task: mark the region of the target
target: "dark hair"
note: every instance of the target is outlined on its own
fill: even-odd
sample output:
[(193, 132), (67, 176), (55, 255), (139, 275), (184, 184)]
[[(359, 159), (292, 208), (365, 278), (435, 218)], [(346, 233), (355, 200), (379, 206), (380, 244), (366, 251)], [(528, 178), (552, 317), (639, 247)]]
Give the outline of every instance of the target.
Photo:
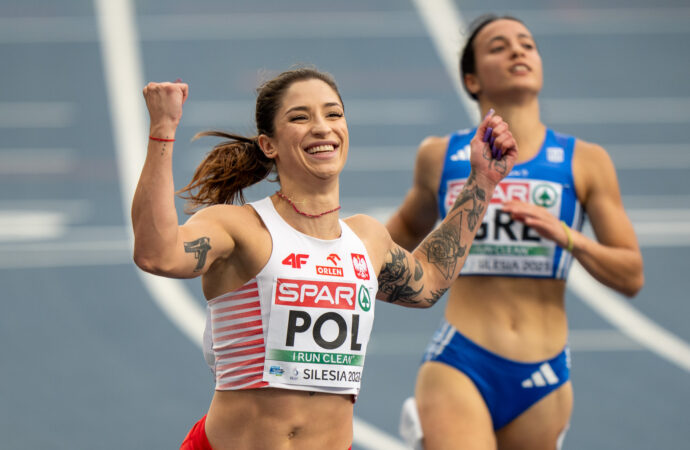
[(263, 83), (257, 90), (255, 117), (258, 135), (249, 137), (214, 130), (197, 133), (193, 139), (205, 136), (214, 136), (226, 139), (213, 147), (196, 169), (191, 181), (177, 193), (189, 202), (187, 213), (207, 205), (230, 203), (245, 203), (243, 190), (267, 177), (275, 167), (275, 161), (265, 156), (258, 143), (258, 136), (262, 134), (272, 137), (275, 131), (275, 117), (285, 93), (293, 83), (315, 79), (325, 82), (337, 93), (342, 105), (342, 99), (333, 77), (329, 74), (310, 67), (303, 67), (287, 71)]
[(473, 21), (468, 28), (468, 37), (462, 50), (460, 56), (460, 76), (462, 84), (466, 91), (474, 100), (478, 99), (476, 95), (468, 90), (464, 80), (466, 74), (476, 74), (476, 61), (474, 45), (474, 41), (479, 32), (485, 27), (491, 23), (498, 20), (512, 20), (523, 24), (522, 21), (514, 17), (506, 15), (500, 16), (493, 14), (484, 14)]

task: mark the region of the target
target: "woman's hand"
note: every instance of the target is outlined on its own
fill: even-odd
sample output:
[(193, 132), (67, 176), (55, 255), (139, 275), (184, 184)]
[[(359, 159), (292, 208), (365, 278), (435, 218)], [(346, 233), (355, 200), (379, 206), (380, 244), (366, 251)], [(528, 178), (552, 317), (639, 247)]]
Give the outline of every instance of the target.
[(568, 236), (564, 228), (559, 219), (554, 216), (545, 208), (532, 204), (516, 200), (504, 202), (501, 209), (510, 214), (512, 219), (519, 221), (533, 229), (543, 238), (553, 241), (561, 247), (568, 248), (569, 240)]
[(508, 124), (491, 110), (478, 127), (475, 135), (471, 141), (471, 155), (470, 159), (472, 170), (476, 177), (482, 178), (494, 185), (498, 184), (502, 179), (510, 173), (518, 157), (518, 151), (517, 144), (509, 129)]
[(149, 113), (151, 125), (151, 135), (166, 137), (161, 134), (173, 132), (177, 128), (182, 116), (182, 106), (188, 96), (189, 87), (186, 83), (178, 82), (167, 82), (157, 83), (151, 82), (144, 88), (143, 93)]

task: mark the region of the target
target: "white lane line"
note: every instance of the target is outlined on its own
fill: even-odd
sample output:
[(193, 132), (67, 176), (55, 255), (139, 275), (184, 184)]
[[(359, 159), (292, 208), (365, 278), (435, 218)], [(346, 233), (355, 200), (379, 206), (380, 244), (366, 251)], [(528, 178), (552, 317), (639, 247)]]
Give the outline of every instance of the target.
[[(348, 124), (353, 125), (376, 126), (419, 126), (437, 123), (442, 117), (441, 104), (437, 101), (425, 99), (355, 99), (347, 99), (345, 106)], [(211, 100), (207, 101), (199, 100), (191, 100), (185, 104), (184, 118), (184, 126), (208, 128), (210, 127), (253, 128), (251, 117), (253, 118), (254, 100)]]
[[(364, 421), (356, 416), (353, 416), (353, 445), (369, 450), (408, 450), (410, 449), (399, 440)], [(390, 405), (392, 410), (391, 414), (398, 413), (397, 405)]]
[[(662, 209), (657, 210), (651, 209), (638, 210), (634, 209), (627, 209), (628, 213), (633, 223), (639, 244), (642, 248), (659, 247), (683, 247), (690, 246), (690, 216), (690, 209), (682, 211), (670, 211)], [(389, 205), (400, 203), (389, 200), (378, 203), (383, 206), (351, 208), (346, 206), (341, 215), (345, 217), (359, 213), (363, 213), (375, 218), (385, 224), (398, 207)], [(362, 199), (359, 203), (356, 199), (349, 198), (341, 199), (341, 203), (353, 204), (372, 203), (373, 199)], [(583, 231), (590, 237), (594, 237), (588, 223)]]
[(63, 128), (71, 126), (75, 121), (77, 112), (77, 108), (75, 104), (70, 102), (0, 102), (0, 128)]
[(632, 351), (647, 350), (636, 340), (634, 340), (616, 329), (571, 329), (569, 332), (569, 346), (572, 351), (577, 352)]
[(632, 208), (648, 209), (661, 208), (690, 209), (690, 195), (680, 194), (672, 194), (656, 195), (651, 194), (647, 195), (624, 195), (623, 200), (627, 209)]
[[(130, 218), (131, 201), (145, 156), (143, 151), (146, 144), (144, 105), (139, 94), (143, 88), (142, 68), (131, 0), (114, 1), (110, 0), (94, 0), (101, 38), (101, 44), (108, 97), (113, 125), (122, 195), (122, 206), (131, 241), (132, 237)], [(177, 280), (155, 276), (136, 270), (157, 304), (179, 330), (201, 349), (203, 345), (202, 338), (205, 323), (205, 311), (194, 299), (184, 284)], [(368, 449), (394, 448), (390, 446), (398, 441), (354, 416), (354, 443)]]
[(563, 98), (559, 99), (547, 98), (541, 101), (544, 121), (551, 124), (579, 125), (638, 124), (685, 124), (690, 123), (690, 98), (666, 98), (660, 97), (658, 98)]
[(690, 153), (688, 144), (663, 144), (657, 143), (641, 144), (637, 143), (635, 144), (605, 144), (603, 146), (611, 156), (615, 164), (617, 170), (684, 169), (690, 169)]
[(44, 240), (53, 239), (63, 235), (68, 222), (66, 214), (60, 211), (28, 210), (0, 210), (0, 242), (14, 241), (21, 241), (42, 239)]
[[(685, 7), (655, 8), (623, 8), (555, 8), (547, 10), (522, 9), (512, 10), (509, 12), (524, 21), (537, 36), (591, 35), (640, 35), (659, 34), (663, 35), (684, 34), (690, 33), (690, 8)], [(486, 11), (475, 11), (471, 16), (474, 17)]]
[(575, 260), (569, 275), (568, 287), (585, 303), (602, 317), (619, 329), (624, 334), (658, 355), (670, 361), (690, 373), (690, 346), (684, 341), (657, 324), (635, 309), (631, 307), (628, 300), (602, 285), (591, 277), (579, 263)]
[(459, 9), (454, 6), (452, 0), (412, 0), (430, 36), (447, 74), (451, 80), (452, 85), (472, 123), (476, 123), (480, 120), (477, 106), (465, 91), (460, 80), (459, 69), (459, 53), (464, 43), (467, 30), (464, 19)]
[[(343, 12), (334, 11), (325, 13), (313, 12), (288, 13), (256, 13), (161, 15), (143, 15), (138, 18), (142, 41), (189, 41), (291, 39), (310, 39), (415, 38), (427, 36), (419, 23), (417, 15), (408, 11), (364, 12)], [(528, 24), (536, 36), (566, 35), (614, 35), (689, 34), (690, 8), (639, 8), (591, 9), (579, 8), (544, 11), (527, 10), (510, 10)], [(70, 43), (93, 42), (98, 39), (98, 33), (90, 17), (0, 17), (0, 43)], [(467, 17), (474, 17), (486, 11), (467, 11)]]
[[(618, 329), (570, 329), (569, 334), (569, 348), (575, 352), (636, 351), (647, 350), (636, 341), (623, 334)], [(423, 353), (425, 348), (431, 337), (429, 332), (404, 333), (400, 332), (384, 332), (378, 333), (374, 330), (372, 334), (372, 339), (367, 348), (368, 354), (383, 356), (409, 356), (419, 358)]]
[[(131, 249), (127, 231), (124, 227), (106, 226), (76, 226), (70, 225), (83, 216), (87, 206), (76, 201), (64, 202), (64, 206), (39, 203), (45, 209), (12, 209), (18, 206), (15, 202), (4, 209), (0, 203), (0, 269), (14, 268), (64, 267), (117, 264), (132, 264)], [(628, 209), (642, 247), (690, 247), (690, 209)], [(342, 198), (345, 203), (358, 205), (355, 212), (363, 212), (385, 223), (396, 208), (397, 198), (352, 198)], [(343, 218), (353, 214), (355, 210), (343, 210)], [(584, 233), (592, 238), (591, 229), (586, 227)], [(114, 257), (108, 252), (115, 252), (118, 256)], [(367, 204), (388, 206), (366, 206)]]
[(71, 244), (67, 243), (57, 248), (47, 248), (35, 249), (27, 248), (8, 251), (4, 246), (0, 246), (0, 269), (12, 270), (19, 269), (61, 268), (76, 267), (109, 266), (120, 265), (133, 265), (129, 241), (88, 241)]
[[(686, 144), (663, 144), (657, 143), (637, 144), (604, 144), (603, 146), (611, 156), (618, 171), (627, 170), (683, 170), (690, 169), (690, 147)], [(414, 146), (358, 146), (351, 147), (347, 165), (348, 170), (368, 171), (383, 170), (389, 171), (412, 172), (417, 150)], [(199, 148), (194, 155), (194, 163), (199, 162), (199, 156), (208, 152), (208, 148)]]
[[(145, 156), (147, 137), (145, 129), (146, 120), (144, 103), (141, 94), (144, 85), (138, 43), (137, 31), (135, 25), (131, 1), (94, 0), (99, 33), (106, 85), (113, 129), (122, 197), (122, 207), (130, 242), (132, 238), (130, 211), (133, 196)], [(136, 270), (155, 303), (159, 306), (166, 316), (193, 342), (201, 348), (205, 316), (203, 309), (189, 292), (184, 284), (178, 280), (153, 276), (140, 270)]]
[(72, 172), (76, 166), (76, 153), (73, 149), (55, 148), (47, 148), (43, 149), (31, 148), (22, 149), (16, 148), (0, 148), (0, 175), (63, 175)]
[[(682, 340), (652, 322), (608, 289), (596, 282), (583, 270), (579, 270), (574, 263), (567, 286), (604, 318), (650, 350), (676, 364), (683, 369), (690, 371), (690, 346)], [(436, 41), (454, 40), (453, 30), (465, 29), (464, 25), (457, 19), (459, 15), (454, 4), (446, 0), (415, 0), (415, 5), (420, 11), (420, 15), (430, 17), (425, 22), (438, 50), (451, 51), (450, 47)], [(452, 49), (453, 55), (447, 54), (441, 57), (446, 61), (456, 57), (459, 47)], [(445, 29), (451, 33), (444, 35), (438, 32), (437, 28)], [(471, 105), (471, 109), (466, 112), (476, 111), (476, 105)], [(683, 102), (679, 109), (685, 111), (686, 106)], [(690, 116), (690, 109), (686, 113), (685, 122)], [(450, 72), (451, 66), (446, 64), (446, 70)], [(457, 22), (449, 25), (450, 18)], [(638, 331), (632, 325), (640, 326)], [(452, 70), (456, 73), (457, 69), (453, 66)], [(463, 101), (466, 109), (469, 105)], [(671, 106), (672, 101), (666, 106)], [(646, 110), (647, 115), (651, 110)]]

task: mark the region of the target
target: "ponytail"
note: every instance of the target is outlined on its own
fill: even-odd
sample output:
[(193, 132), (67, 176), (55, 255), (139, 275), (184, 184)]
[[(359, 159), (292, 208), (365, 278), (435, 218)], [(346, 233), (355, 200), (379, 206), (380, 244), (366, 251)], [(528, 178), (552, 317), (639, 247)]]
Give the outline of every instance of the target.
[(234, 203), (245, 204), (245, 198), (243, 194), (244, 189), (265, 179), (275, 166), (273, 159), (267, 158), (259, 146), (257, 138), (251, 138), (219, 131), (205, 131), (195, 134), (194, 139), (206, 136), (213, 136), (226, 139), (213, 147), (196, 169), (192, 179), (187, 186), (178, 191), (181, 198), (188, 200), (188, 207), (184, 209), (188, 214), (202, 207), (217, 204)]

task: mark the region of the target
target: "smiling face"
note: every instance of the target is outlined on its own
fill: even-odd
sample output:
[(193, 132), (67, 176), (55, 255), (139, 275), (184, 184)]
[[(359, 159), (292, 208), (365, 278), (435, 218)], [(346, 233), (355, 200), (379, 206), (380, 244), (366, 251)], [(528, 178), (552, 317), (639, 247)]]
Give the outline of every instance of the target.
[(464, 80), (469, 91), (476, 94), (481, 99), (487, 99), (499, 103), (504, 95), (537, 95), (542, 88), (543, 82), (542, 62), (535, 43), (528, 29), (518, 21), (506, 19), (500, 19), (490, 23), (480, 30), (474, 41), (475, 62), (476, 66), (475, 73), (465, 75)]
[(338, 95), (328, 84), (317, 78), (294, 82), (285, 92), (274, 120), (274, 132), (272, 137), (261, 135), (259, 141), (264, 152), (275, 159), (281, 181), (288, 179), (308, 179), (312, 177), (327, 179), (338, 175), (345, 164), (349, 145), (348, 132), (343, 106)]

